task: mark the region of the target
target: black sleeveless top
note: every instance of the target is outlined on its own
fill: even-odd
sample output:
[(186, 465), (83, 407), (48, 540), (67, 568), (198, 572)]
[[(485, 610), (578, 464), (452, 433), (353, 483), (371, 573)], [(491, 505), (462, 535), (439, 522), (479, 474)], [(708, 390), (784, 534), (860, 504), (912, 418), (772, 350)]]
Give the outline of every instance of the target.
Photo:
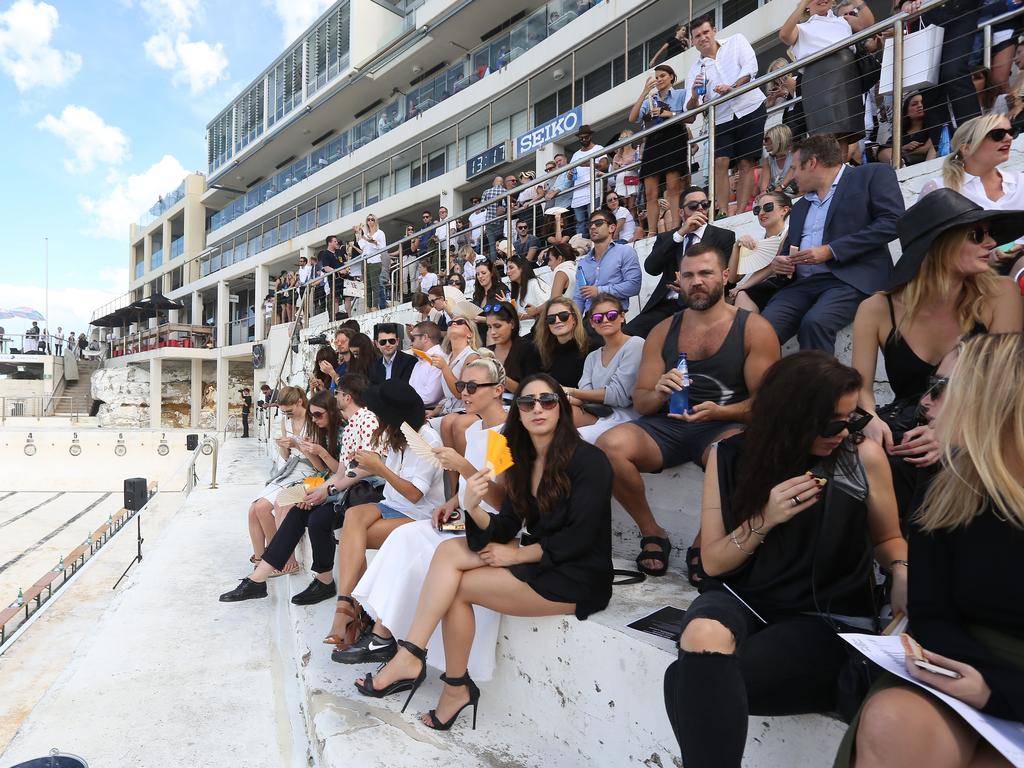
[[(934, 374), (938, 367), (921, 359), (909, 346), (902, 335), (897, 335), (894, 307), (892, 297), (886, 295), (892, 327), (882, 348), (882, 354), (890, 385), (896, 399), (918, 400), (928, 390), (928, 378)], [(987, 326), (977, 321), (965, 338), (987, 333)]]
[[(745, 326), (750, 312), (738, 308), (733, 323), (720, 348), (709, 357), (702, 360), (688, 359), (688, 369), (691, 382), (689, 398), (691, 406), (701, 402), (710, 401), (720, 405), (728, 405), (746, 400), (750, 397), (744, 375), (745, 352), (744, 343)], [(678, 345), (679, 333), (685, 308), (674, 315), (666, 336), (662, 351), (666, 372), (676, 366), (680, 352)], [(662, 410), (667, 411), (667, 403)]]
[[(715, 588), (718, 582), (725, 582), (760, 613), (778, 617), (798, 613), (829, 613), (847, 616), (875, 616), (871, 586), (873, 552), (867, 520), (867, 476), (855, 445), (846, 440), (836, 451), (833, 467), (820, 462), (812, 471), (830, 479), (818, 503), (768, 532), (765, 539), (738, 569), (715, 579), (706, 579), (709, 588)], [(734, 531), (739, 524), (731, 503), (739, 483), (738, 468), (745, 437), (740, 434), (719, 442), (717, 456), (723, 522), (727, 531)]]

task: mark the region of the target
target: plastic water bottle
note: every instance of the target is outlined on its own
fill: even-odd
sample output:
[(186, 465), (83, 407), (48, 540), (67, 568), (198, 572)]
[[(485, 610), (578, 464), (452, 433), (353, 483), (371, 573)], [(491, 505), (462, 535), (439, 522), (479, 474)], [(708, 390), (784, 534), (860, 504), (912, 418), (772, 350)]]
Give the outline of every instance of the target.
[(940, 136), (938, 151), (938, 156), (948, 156), (951, 152), (951, 145), (949, 128), (948, 124), (944, 124)]
[(698, 97), (704, 97), (707, 91), (706, 80), (706, 73), (705, 68), (702, 64), (700, 71), (701, 79), (701, 83), (696, 87), (695, 92)]
[(24, 605), (24, 601), (23, 590), (19, 587), (16, 603), (17, 606), (20, 607)]
[(669, 407), (670, 413), (675, 414), (692, 413), (689, 402), (689, 396), (690, 380), (688, 372), (688, 365), (686, 353), (680, 353), (676, 368), (681, 373), (682, 379), (682, 389), (673, 392), (670, 398)]

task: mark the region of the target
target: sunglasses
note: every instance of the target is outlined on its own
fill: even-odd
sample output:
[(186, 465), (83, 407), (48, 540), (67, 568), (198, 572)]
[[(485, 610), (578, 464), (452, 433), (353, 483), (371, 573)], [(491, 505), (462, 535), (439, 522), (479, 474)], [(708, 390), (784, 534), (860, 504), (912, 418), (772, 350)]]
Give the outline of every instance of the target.
[(379, 339), (377, 343), (380, 345), (395, 345), (399, 342), (397, 338), (385, 338), (383, 339)]
[(610, 310), (604, 313), (592, 313), (591, 318), (591, 322), (596, 325), (607, 321), (612, 323), (625, 314), (617, 310)]
[(988, 238), (991, 236), (988, 227), (983, 225), (977, 225), (968, 231), (967, 236), (968, 240), (976, 244), (981, 244)]
[(704, 201), (693, 201), (685, 204), (685, 208), (688, 210), (694, 211), (699, 209), (708, 210), (710, 209), (711, 205), (710, 201), (706, 200)]
[(924, 395), (934, 401), (938, 400), (942, 397), (949, 382), (949, 377), (944, 377), (930, 376), (928, 380), (928, 388)]
[(326, 415), (326, 411), (319, 411), (310, 409), (310, 414), (311, 418), (318, 420)]
[(572, 313), (569, 311), (562, 311), (552, 314), (546, 315), (546, 321), (548, 325), (552, 325), (557, 322), (567, 322)]
[(484, 382), (486, 383), (468, 382), (459, 380), (455, 382), (455, 388), (458, 393), (463, 393), (464, 391), (473, 396), (481, 387), (497, 386), (498, 382)]
[(454, 280), (449, 280), (447, 284), (453, 286), (457, 286), (460, 284), (458, 280), (452, 279)]
[(518, 408), (521, 412), (528, 412), (535, 409), (535, 405), (539, 403), (543, 410), (551, 410), (557, 406), (559, 402), (559, 396), (552, 392), (546, 392), (539, 395), (528, 395), (517, 397), (515, 402)]
[(366, 221), (368, 222), (375, 221), (377, 220), (373, 217), (367, 217)]
[(464, 326), (469, 327), (468, 321), (462, 318), (457, 318), (449, 321), (449, 326), (463, 325)]
[(605, 226), (609, 226), (609, 222), (603, 219), (594, 220), (589, 223), (589, 227), (592, 228)]
[(762, 211), (766, 213), (770, 213), (775, 210), (776, 204), (773, 202), (769, 202), (762, 205), (755, 205), (752, 209), (753, 214), (756, 216)]
[(846, 420), (830, 420), (820, 432), (820, 436), (824, 438), (829, 438), (834, 437), (847, 430), (851, 433), (856, 433), (861, 432), (873, 416), (860, 408), (856, 408), (854, 412), (854, 416)]
[(482, 313), (485, 314), (505, 312), (509, 312), (509, 307), (500, 303), (496, 303), (494, 304), (488, 304), (482, 308)]
[(986, 135), (988, 138), (996, 142), (1002, 142), (1008, 135), (1011, 140), (1016, 138), (1018, 131), (1012, 128), (1008, 129), (999, 128), (989, 131)]

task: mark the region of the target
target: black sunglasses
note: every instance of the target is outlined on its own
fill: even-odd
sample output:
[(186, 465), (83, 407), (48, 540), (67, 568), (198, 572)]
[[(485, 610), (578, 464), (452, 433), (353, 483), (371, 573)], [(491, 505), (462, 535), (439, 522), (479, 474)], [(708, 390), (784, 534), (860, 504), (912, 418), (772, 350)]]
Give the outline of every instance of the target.
[(318, 419), (326, 415), (327, 412), (322, 410), (318, 411), (316, 410), (310, 409), (310, 416), (314, 419)]
[(756, 216), (762, 211), (769, 213), (775, 210), (776, 204), (773, 202), (768, 202), (762, 205), (755, 205), (752, 209), (753, 214)]
[(515, 402), (520, 411), (527, 412), (534, 410), (536, 403), (540, 403), (543, 410), (550, 410), (554, 408), (558, 405), (559, 399), (558, 395), (552, 392), (546, 392), (539, 395), (528, 395), (517, 397)]
[(385, 338), (383, 339), (379, 339), (377, 343), (380, 345), (395, 345), (399, 342), (397, 338)]
[(949, 377), (938, 377), (933, 375), (928, 378), (928, 388), (923, 396), (930, 397), (934, 402), (942, 397), (949, 382)]
[(619, 317), (624, 315), (624, 313), (617, 310), (610, 310), (604, 313), (592, 313), (591, 318), (591, 322), (594, 324), (599, 324), (605, 321), (612, 322), (616, 321)]
[(610, 226), (610, 222), (603, 219), (597, 219), (589, 222), (589, 227), (591, 228), (605, 226)]
[(976, 244), (980, 244), (984, 242), (986, 238), (991, 236), (988, 227), (984, 225), (976, 225), (967, 232), (967, 239)]
[(569, 311), (563, 311), (552, 314), (545, 315), (547, 324), (551, 325), (557, 322), (567, 322), (572, 313)]
[(462, 318), (457, 318), (452, 320), (448, 324), (449, 326), (462, 325), (469, 327), (468, 321)]
[(486, 383), (468, 382), (459, 380), (455, 382), (455, 388), (457, 392), (462, 393), (464, 391), (471, 395), (475, 394), (479, 388), (491, 386), (497, 386), (498, 382), (484, 382)]
[(1015, 139), (1018, 133), (1016, 129), (1012, 128), (1008, 129), (1002, 128), (998, 128), (990, 131), (986, 134), (986, 137), (996, 142), (1002, 142), (1008, 135), (1011, 140)]
[(828, 421), (820, 433), (820, 437), (827, 438), (835, 437), (845, 430), (847, 430), (851, 433), (857, 433), (862, 431), (863, 429), (873, 417), (871, 414), (858, 407), (854, 412), (854, 416), (845, 420), (832, 420)]
[(685, 204), (685, 208), (689, 210), (694, 211), (698, 209), (709, 210), (711, 206), (710, 201), (706, 200), (702, 201), (692, 201)]

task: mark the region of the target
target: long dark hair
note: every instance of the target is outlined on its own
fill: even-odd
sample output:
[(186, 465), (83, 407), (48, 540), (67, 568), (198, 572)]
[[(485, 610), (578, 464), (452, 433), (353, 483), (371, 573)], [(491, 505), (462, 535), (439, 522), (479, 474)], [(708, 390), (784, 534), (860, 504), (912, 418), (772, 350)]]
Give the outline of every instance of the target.
[(479, 280), (475, 280), (475, 284), (473, 296), (473, 302), (476, 306), (481, 307), (488, 303), (500, 292), (503, 290), (503, 285), (500, 277), (493, 262), (483, 260), (474, 266), (474, 279), (475, 277), (475, 270), (481, 266), (485, 266), (491, 276), (491, 287), (485, 290)]
[(520, 306), (523, 306), (527, 293), (530, 281), (536, 279), (535, 270), (533, 263), (524, 258), (517, 256), (513, 256), (510, 260), (510, 264), (514, 264), (520, 269), (520, 279), (511, 281), (511, 298), (515, 299)]
[[(358, 373), (369, 377), (370, 370), (377, 357), (377, 350), (371, 339), (366, 334), (358, 333), (350, 338), (350, 358), (347, 373)], [(358, 350), (358, 355), (351, 353), (353, 349)]]
[[(545, 458), (545, 464), (536, 495), (540, 516), (551, 512), (559, 502), (568, 497), (572, 490), (568, 477), (568, 466), (581, 440), (573, 422), (571, 407), (562, 388), (555, 379), (546, 374), (538, 373), (526, 377), (519, 385), (518, 392), (522, 393), (529, 384), (540, 381), (559, 397), (559, 417), (552, 440)], [(533, 497), (532, 482), (533, 465), (537, 457), (537, 452), (530, 435), (523, 424), (518, 407), (514, 406), (509, 411), (504, 430), (514, 463), (506, 475), (506, 498), (510, 500), (516, 513), (529, 526), (534, 519), (528, 500)]]
[[(518, 314), (511, 304), (504, 302), (497, 302), (488, 306), (492, 309), (484, 313), (485, 317), (494, 316), (501, 320), (511, 323), (513, 328), (512, 335), (512, 341), (520, 337), (520, 330), (521, 326)], [(499, 309), (493, 309), (496, 305)]]
[(320, 428), (315, 420), (310, 417), (312, 441), (324, 447), (333, 458), (337, 458), (340, 453), (339, 437), (342, 421), (342, 416), (334, 393), (326, 390), (320, 390), (310, 399), (309, 404), (324, 410), (327, 414), (327, 422), (324, 428)]
[(327, 360), (334, 369), (338, 369), (339, 361), (336, 350), (331, 345), (325, 345), (318, 350), (315, 357), (313, 372), (313, 376), (321, 380), (325, 387), (330, 385), (330, 376), (324, 372), (320, 370), (320, 361)]
[[(807, 471), (814, 462), (810, 453), (812, 445), (825, 426), (834, 416), (836, 402), (842, 396), (858, 390), (863, 382), (860, 374), (823, 351), (807, 350), (784, 357), (768, 369), (753, 401), (736, 474), (741, 480), (735, 491), (732, 506), (737, 524), (761, 514), (773, 486)], [(836, 454), (829, 458), (834, 462)]]

